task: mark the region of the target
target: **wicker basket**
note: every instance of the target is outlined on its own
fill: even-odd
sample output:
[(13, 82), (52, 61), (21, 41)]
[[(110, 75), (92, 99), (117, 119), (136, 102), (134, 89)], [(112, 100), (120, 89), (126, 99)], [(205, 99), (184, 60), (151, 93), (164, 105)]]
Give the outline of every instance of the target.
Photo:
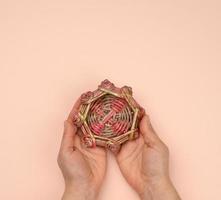
[(81, 104), (78, 111), (75, 115), (73, 120), (76, 125), (81, 128), (82, 132), (81, 138), (83, 143), (88, 147), (95, 147), (96, 145), (105, 147), (116, 153), (120, 150), (121, 145), (126, 141), (136, 139), (138, 136), (138, 122), (142, 117), (144, 113), (144, 109), (133, 99), (132, 94), (132, 88), (127, 86), (120, 88), (117, 87), (112, 83), (106, 79), (98, 86), (98, 89), (92, 92), (90, 91), (85, 93), (81, 95)]

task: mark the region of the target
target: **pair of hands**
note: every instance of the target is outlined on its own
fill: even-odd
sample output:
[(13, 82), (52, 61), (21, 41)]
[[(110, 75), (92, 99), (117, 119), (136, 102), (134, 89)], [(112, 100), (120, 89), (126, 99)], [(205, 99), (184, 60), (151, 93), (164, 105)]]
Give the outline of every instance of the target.
[[(122, 145), (120, 152), (115, 156), (120, 169), (124, 177), (134, 190), (137, 192), (141, 199), (146, 200), (181, 200), (175, 189), (170, 179), (168, 165), (169, 152), (167, 147), (159, 138), (152, 127), (148, 116), (146, 114), (140, 122), (139, 127), (140, 133), (140, 137), (133, 141), (129, 141)], [(91, 200), (96, 199), (103, 181), (105, 175), (107, 162), (107, 153), (105, 149), (100, 147), (92, 148), (87, 148), (81, 143), (80, 138), (76, 135), (80, 130), (73, 123), (73, 116), (80, 104), (79, 99), (75, 104), (67, 119), (64, 124), (64, 131), (60, 149), (58, 156), (58, 164), (64, 177), (65, 183), (65, 189), (62, 200), (84, 200), (82, 199)]]

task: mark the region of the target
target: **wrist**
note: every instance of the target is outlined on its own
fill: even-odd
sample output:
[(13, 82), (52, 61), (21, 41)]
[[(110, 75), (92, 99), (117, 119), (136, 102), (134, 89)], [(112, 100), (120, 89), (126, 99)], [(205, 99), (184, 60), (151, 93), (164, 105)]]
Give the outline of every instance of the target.
[(62, 198), (62, 200), (95, 200), (96, 198), (96, 192), (91, 188), (93, 187), (85, 187), (84, 185), (80, 185), (76, 186), (75, 184), (70, 184), (72, 185), (66, 185), (65, 188)]
[(142, 200), (147, 200), (151, 199), (156, 200), (180, 200), (180, 198), (177, 192), (170, 179), (171, 178), (160, 178), (162, 179), (152, 180), (144, 185), (144, 190), (140, 196)]

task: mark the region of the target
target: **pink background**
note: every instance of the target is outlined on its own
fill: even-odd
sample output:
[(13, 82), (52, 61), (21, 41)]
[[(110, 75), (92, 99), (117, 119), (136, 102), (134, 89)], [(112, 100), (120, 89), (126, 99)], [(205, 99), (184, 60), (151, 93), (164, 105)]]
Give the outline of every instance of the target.
[[(183, 1), (105, 0), (65, 1), (45, 0), (32, 1), (0, 0), (0, 89), (1, 94), (0, 115), (1, 126), (0, 149), (0, 199), (9, 200), (39, 200), (60, 199), (63, 189), (63, 179), (57, 166), (56, 159), (62, 134), (63, 123), (75, 100), (82, 92), (95, 89), (103, 79), (108, 78), (118, 86), (128, 85), (133, 87), (135, 99), (148, 110), (155, 128), (161, 137), (170, 148), (170, 166), (172, 179), (183, 199), (194, 200), (221, 199), (221, 128), (220, 123), (221, 103), (221, 2), (213, 0), (200, 1), (194, 0)], [(108, 170), (99, 199), (104, 200), (122, 199), (137, 200), (137, 195), (127, 184), (121, 175), (112, 155), (108, 156)]]

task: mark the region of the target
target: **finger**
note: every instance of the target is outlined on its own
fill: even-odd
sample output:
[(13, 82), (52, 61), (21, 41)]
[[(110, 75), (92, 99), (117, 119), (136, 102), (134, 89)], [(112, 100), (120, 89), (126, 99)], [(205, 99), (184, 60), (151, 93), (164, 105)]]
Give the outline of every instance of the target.
[(81, 103), (81, 101), (80, 97), (79, 97), (72, 108), (71, 112), (70, 112), (67, 120), (71, 122), (72, 123), (73, 123), (73, 119), (75, 114), (76, 114), (76, 111), (77, 113)]
[(143, 136), (144, 140), (146, 144), (152, 144), (161, 143), (161, 140), (160, 139), (153, 128), (150, 121), (149, 116), (145, 114), (140, 123), (139, 126), (140, 131)]
[(66, 120), (64, 124), (64, 130), (62, 139), (61, 144), (61, 149), (73, 149), (74, 145), (74, 141), (77, 130), (77, 128), (74, 124), (67, 120)]

